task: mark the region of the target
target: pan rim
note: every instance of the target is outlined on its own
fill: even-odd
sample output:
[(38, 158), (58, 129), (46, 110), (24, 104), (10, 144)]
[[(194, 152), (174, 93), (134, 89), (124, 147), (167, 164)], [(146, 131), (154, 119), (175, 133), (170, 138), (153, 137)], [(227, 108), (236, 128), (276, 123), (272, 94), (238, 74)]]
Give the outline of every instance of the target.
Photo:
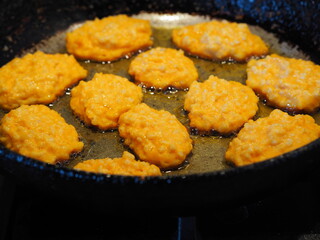
[[(47, 163), (28, 157), (22, 155), (6, 148), (3, 146), (0, 147), (0, 163), (4, 164), (1, 169), (6, 169), (5, 160), (14, 162), (24, 167), (29, 167), (50, 173), (55, 174), (61, 178), (73, 179), (77, 179), (82, 181), (99, 183), (104, 184), (112, 183), (121, 185), (130, 183), (141, 184), (165, 183), (172, 184), (182, 182), (194, 181), (196, 179), (224, 178), (253, 171), (261, 171), (269, 168), (273, 168), (277, 166), (297, 158), (309, 152), (313, 152), (316, 148), (320, 149), (320, 137), (312, 142), (299, 148), (276, 157), (268, 159), (264, 161), (238, 167), (231, 167), (227, 169), (213, 171), (200, 173), (185, 174), (181, 175), (149, 176), (144, 178), (137, 176), (113, 175), (109, 174), (95, 173), (77, 170), (69, 168), (63, 166), (59, 166)], [(315, 157), (312, 162), (316, 161)]]

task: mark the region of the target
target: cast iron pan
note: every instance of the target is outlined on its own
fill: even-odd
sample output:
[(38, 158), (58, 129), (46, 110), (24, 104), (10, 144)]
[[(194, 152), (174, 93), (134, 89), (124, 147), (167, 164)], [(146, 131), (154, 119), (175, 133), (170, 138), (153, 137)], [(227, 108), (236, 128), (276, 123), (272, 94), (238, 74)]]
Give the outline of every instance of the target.
[[(234, 168), (226, 165), (222, 158), (224, 152), (230, 139), (214, 136), (206, 137), (192, 136), (195, 142), (204, 143), (202, 148), (196, 149), (181, 170), (164, 173), (163, 177), (151, 177), (144, 179), (135, 177), (113, 176), (81, 172), (70, 169), (76, 162), (90, 157), (92, 152), (99, 157), (117, 157), (126, 148), (121, 145), (121, 139), (117, 136), (117, 132), (101, 132), (83, 126), (79, 120), (75, 118), (65, 104), (68, 100), (68, 94), (50, 106), (62, 114), (68, 121), (76, 126), (81, 135), (86, 135), (83, 140), (89, 148), (69, 163), (63, 166), (50, 165), (19, 155), (0, 146), (0, 168), (2, 173), (12, 177), (19, 183), (74, 201), (97, 211), (115, 209), (165, 209), (175, 212), (189, 213), (193, 210), (205, 209), (215, 207), (238, 205), (252, 201), (296, 182), (318, 167), (318, 156), (320, 152), (320, 139), (304, 147), (270, 160), (244, 167)], [(310, 0), (300, 1), (233, 1), (194, 1), (182, 0), (173, 2), (164, 0), (160, 1), (137, 1), (133, 0), (123, 1), (62, 1), (58, 0), (45, 2), (33, 0), (31, 1), (2, 1), (0, 8), (1, 37), (0, 42), (1, 59), (0, 65), (5, 64), (15, 56), (39, 49), (48, 52), (64, 52), (64, 47), (62, 39), (66, 31), (75, 24), (97, 17), (103, 17), (122, 13), (150, 19), (157, 24), (167, 18), (166, 24), (180, 24), (184, 21), (193, 21), (200, 16), (222, 18), (251, 24), (253, 30), (264, 37), (273, 51), (289, 56), (307, 58), (319, 63), (320, 43), (320, 4)], [(193, 58), (200, 74), (200, 81), (204, 81), (211, 72), (227, 79), (245, 82), (245, 64), (226, 64), (221, 68), (219, 63)], [(170, 92), (162, 93), (146, 92), (144, 101), (156, 108), (166, 108), (177, 115), (180, 121), (188, 125), (186, 114), (182, 109), (183, 92), (174, 93)], [(129, 78), (125, 69), (131, 60), (124, 59), (111, 64), (81, 62), (90, 72), (88, 79), (97, 71), (113, 72)], [(155, 26), (155, 45), (174, 47), (168, 38), (169, 32), (164, 32)], [(266, 115), (272, 110), (260, 102), (258, 117)], [(109, 137), (108, 145), (99, 145)], [(314, 116), (319, 124), (320, 118), (317, 112)], [(218, 161), (212, 160), (216, 155), (220, 156)], [(205, 153), (199, 156), (196, 151)], [(237, 71), (238, 75), (230, 73)]]

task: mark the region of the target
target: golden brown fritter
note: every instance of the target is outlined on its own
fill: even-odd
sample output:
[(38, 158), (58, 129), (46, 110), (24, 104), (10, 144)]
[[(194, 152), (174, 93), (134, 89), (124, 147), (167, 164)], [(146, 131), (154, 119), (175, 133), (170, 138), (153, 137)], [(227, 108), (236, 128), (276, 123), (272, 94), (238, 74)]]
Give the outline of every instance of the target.
[(259, 36), (252, 34), (247, 24), (230, 22), (223, 20), (221, 21), (217, 20), (213, 20), (209, 22), (205, 22), (179, 28), (173, 30), (172, 37), (174, 43), (180, 48), (192, 54), (206, 59), (221, 60), (227, 60), (230, 58), (239, 61), (244, 61), (253, 56), (260, 56), (268, 53), (268, 48), (261, 38)]
[(222, 134), (228, 134), (238, 130), (241, 126), (255, 115), (258, 109), (257, 102), (258, 104), (258, 98), (250, 88), (237, 82), (224, 80), (212, 75), (205, 81), (203, 83), (195, 82), (191, 85), (189, 91), (186, 95), (185, 100), (184, 107), (189, 113), (188, 115), (190, 119), (190, 126), (206, 132), (212, 130), (216, 131)]
[(112, 16), (85, 22), (82, 26), (67, 34), (66, 43), (67, 51), (72, 54), (81, 59), (86, 59), (100, 61), (113, 61), (137, 51), (137, 50), (146, 48), (152, 45), (151, 37), (152, 33), (150, 22), (146, 20), (132, 18), (125, 15), (118, 15), (116, 16)]
[(77, 164), (74, 169), (92, 172), (106, 174), (121, 175), (142, 176), (140, 177), (149, 176), (161, 176), (161, 171), (157, 166), (144, 162), (135, 160), (135, 156), (125, 151), (121, 158), (117, 158), (111, 159), (112, 158), (96, 159), (91, 159)]
[(184, 55), (183, 51), (179, 51), (174, 49), (158, 47), (145, 52), (138, 55), (131, 63), (129, 69), (129, 74), (133, 76), (136, 82), (143, 85), (147, 87), (153, 87), (158, 88), (165, 89), (169, 87), (174, 87), (180, 89), (185, 89), (189, 87), (192, 82), (197, 80), (198, 74), (193, 62), (193, 61), (188, 58)]
[(72, 153), (80, 152), (83, 147), (83, 143), (79, 141), (79, 137), (74, 127), (66, 123), (64, 119), (55, 111), (43, 105), (22, 105), (19, 108), (12, 110), (2, 118), (0, 126), (0, 141), (8, 148), (13, 151), (17, 152), (22, 155), (53, 164), (59, 161), (68, 160)]
[(134, 107), (127, 112), (121, 115), (119, 121), (119, 132), (121, 137), (124, 138), (124, 143), (128, 146), (138, 155), (140, 159), (156, 165), (162, 169), (167, 169), (176, 167), (183, 163), (186, 157), (192, 149), (192, 142), (186, 128), (179, 122), (175, 116), (164, 110), (156, 110), (143, 103)]
[(75, 114), (88, 125), (95, 126), (103, 130), (112, 129), (118, 127), (118, 120), (120, 115), (128, 110), (135, 105), (139, 104), (142, 100), (142, 89), (125, 78), (111, 74), (96, 73), (92, 80), (88, 82), (83, 81), (76, 87), (72, 89), (70, 105)]
[(13, 109), (18, 107), (23, 104), (27, 105), (34, 104), (48, 104), (56, 100), (60, 95), (64, 94), (66, 88), (71, 86), (87, 76), (87, 71), (81, 67), (79, 63), (73, 57), (66, 54), (46, 54), (39, 51), (33, 54), (28, 54), (21, 58), (16, 58), (0, 68), (0, 107), (7, 109)]
[(248, 64), (247, 71), (248, 76), (246, 84), (263, 97), (271, 105), (286, 110), (297, 112), (313, 112), (320, 107), (320, 66), (316, 65), (312, 62), (299, 59), (289, 58), (284, 57), (274, 54), (272, 55), (260, 60), (250, 60)]
[(256, 121), (251, 120), (243, 126), (236, 138), (231, 141), (228, 149), (225, 155), (226, 160), (232, 162), (237, 166), (241, 166), (258, 162), (278, 156), (303, 146), (315, 140), (320, 137), (320, 126), (316, 124), (313, 118), (308, 115), (301, 115), (291, 116), (277, 109), (271, 112), (270, 116), (256, 120)]

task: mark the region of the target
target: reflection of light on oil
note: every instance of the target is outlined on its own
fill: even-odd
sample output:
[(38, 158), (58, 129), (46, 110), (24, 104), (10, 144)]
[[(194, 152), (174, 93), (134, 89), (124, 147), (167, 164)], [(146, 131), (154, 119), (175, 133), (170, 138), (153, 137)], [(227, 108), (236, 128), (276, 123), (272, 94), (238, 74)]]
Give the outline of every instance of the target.
[(164, 15), (160, 15), (159, 18), (160, 21), (168, 22), (172, 22), (179, 21), (181, 19), (181, 15), (170, 15), (166, 14)]
[(170, 14), (166, 14), (146, 13), (141, 13), (137, 15), (133, 15), (132, 17), (142, 19), (148, 20), (150, 21), (152, 26), (154, 27), (169, 28), (175, 28), (175, 27), (188, 25), (195, 24), (200, 22), (209, 21), (210, 17), (209, 16), (191, 15), (182, 13)]

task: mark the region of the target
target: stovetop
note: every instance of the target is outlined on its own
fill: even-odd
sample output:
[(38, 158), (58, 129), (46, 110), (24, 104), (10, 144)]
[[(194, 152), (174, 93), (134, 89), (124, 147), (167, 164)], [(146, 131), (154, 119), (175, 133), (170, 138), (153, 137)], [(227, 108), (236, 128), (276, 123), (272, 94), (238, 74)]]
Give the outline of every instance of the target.
[(84, 212), (80, 209), (64, 199), (56, 199), (38, 192), (30, 192), (23, 187), (15, 185), (10, 179), (0, 176), (0, 236), (2, 240), (47, 239), (75, 239), (79, 240), (86, 239), (123, 239), (156, 240), (189, 239), (206, 240), (210, 239), (221, 240), (251, 239), (274, 240), (292, 239), (299, 240), (309, 240), (320, 239), (320, 182), (318, 177), (311, 176), (296, 184), (257, 202), (230, 209), (222, 209), (218, 211), (209, 211), (205, 214), (193, 216), (172, 216), (169, 211), (160, 214), (151, 210), (147, 213), (135, 214), (99, 213)]

